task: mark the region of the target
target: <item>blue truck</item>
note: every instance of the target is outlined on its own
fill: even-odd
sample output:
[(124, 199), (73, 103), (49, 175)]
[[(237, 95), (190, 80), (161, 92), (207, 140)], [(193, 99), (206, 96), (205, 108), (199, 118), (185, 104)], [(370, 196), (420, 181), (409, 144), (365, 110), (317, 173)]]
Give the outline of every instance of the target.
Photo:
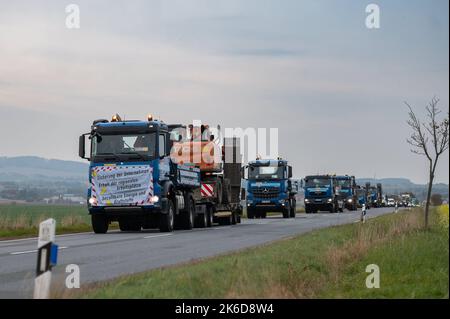
[(357, 210), (358, 204), (358, 198), (356, 190), (356, 183), (355, 176), (344, 175), (335, 177), (337, 190), (338, 193), (337, 196), (344, 201), (344, 206), (349, 210), (353, 211)]
[(357, 205), (360, 209), (364, 204), (366, 207), (366, 208), (370, 208), (371, 207), (367, 204), (369, 203), (368, 197), (369, 197), (367, 189), (364, 187), (359, 186), (361, 185), (357, 185), (356, 189), (357, 199)]
[[(118, 221), (121, 231), (138, 231), (142, 229), (157, 228), (162, 232), (170, 232), (176, 229), (192, 229), (194, 225), (194, 220), (199, 217), (193, 192), (200, 188), (200, 170), (192, 165), (178, 165), (173, 162), (170, 156), (170, 132), (167, 125), (150, 117), (145, 121), (123, 121), (116, 113), (110, 121), (102, 119), (94, 121), (91, 127), (91, 132), (79, 136), (79, 156), (90, 161), (89, 172), (89, 186), (87, 196), (88, 210), (91, 216), (92, 226), (95, 233), (106, 233), (111, 222)], [(86, 140), (87, 136), (91, 140), (89, 155), (86, 156)]]
[(306, 214), (315, 213), (319, 211), (328, 211), (331, 213), (342, 212), (344, 208), (344, 202), (338, 192), (337, 181), (334, 175), (312, 175), (304, 177), (304, 181), (305, 197), (304, 201)]
[(292, 182), (292, 167), (288, 165), (288, 161), (280, 159), (274, 160), (267, 160), (259, 159), (249, 162), (247, 166), (243, 167), (243, 178), (247, 177), (246, 190), (246, 199), (247, 217), (251, 219), (256, 218), (266, 218), (268, 212), (281, 212), (284, 218), (295, 218), (296, 214), (296, 195), (298, 190), (296, 186), (298, 184)]
[(366, 183), (366, 189), (368, 190), (369, 198), (369, 203), (370, 207), (383, 207), (383, 203), (382, 184), (379, 183), (375, 186), (370, 185), (370, 183)]

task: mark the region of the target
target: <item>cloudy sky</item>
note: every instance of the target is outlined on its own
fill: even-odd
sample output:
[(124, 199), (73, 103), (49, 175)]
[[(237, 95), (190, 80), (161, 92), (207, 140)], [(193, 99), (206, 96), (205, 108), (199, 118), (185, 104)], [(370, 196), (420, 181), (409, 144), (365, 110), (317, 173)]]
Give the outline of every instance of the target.
[[(279, 128), (279, 153), (292, 162), (296, 177), (319, 172), (352, 173), (360, 177), (406, 177), (423, 184), (427, 175), (424, 159), (410, 153), (405, 140), (410, 132), (405, 122), (407, 111), (403, 101), (408, 101), (419, 110), (435, 95), (441, 98), (441, 107), (448, 111), (449, 61), (449, 2), (445, 0), (408, 0), (374, 1), (381, 7), (381, 29), (369, 30), (365, 25), (367, 1), (343, 0), (245, 0), (66, 1), (0, 1), (0, 156), (35, 155), (51, 158), (77, 160), (77, 135), (89, 131), (92, 119), (109, 117), (116, 112), (130, 119), (142, 119), (150, 112), (167, 122), (187, 123), (195, 119), (225, 127)], [(80, 6), (81, 29), (67, 29), (65, 7), (72, 2)], [(448, 152), (441, 163), (437, 181), (449, 182)]]

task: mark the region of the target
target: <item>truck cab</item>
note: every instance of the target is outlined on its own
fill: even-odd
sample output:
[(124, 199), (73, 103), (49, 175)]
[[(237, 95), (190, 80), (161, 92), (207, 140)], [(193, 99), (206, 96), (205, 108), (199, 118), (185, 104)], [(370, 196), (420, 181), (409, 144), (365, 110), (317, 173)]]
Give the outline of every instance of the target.
[(306, 213), (316, 213), (319, 211), (328, 211), (331, 213), (342, 211), (344, 203), (339, 197), (336, 189), (337, 181), (333, 175), (312, 175), (310, 176), (306, 176), (304, 180), (305, 200), (304, 199)]
[(256, 218), (265, 218), (268, 212), (281, 212), (284, 218), (295, 218), (296, 212), (296, 200), (295, 196), (298, 190), (295, 183), (292, 183), (292, 167), (288, 165), (287, 161), (282, 159), (274, 160), (266, 160), (258, 159), (249, 163), (244, 168), (247, 174), (243, 173), (244, 177), (247, 175), (246, 197), (247, 217), (251, 219)]
[(335, 176), (337, 191), (337, 196), (344, 201), (344, 206), (349, 210), (353, 211), (357, 210), (358, 198), (356, 191), (356, 185), (355, 176), (344, 175), (346, 176)]
[[(195, 202), (191, 193), (200, 186), (200, 170), (190, 165), (178, 165), (170, 159), (169, 132), (167, 125), (150, 117), (145, 121), (124, 121), (116, 114), (111, 121), (105, 120), (95, 120), (91, 127), (91, 132), (81, 135), (79, 139), (79, 156), (90, 161), (88, 180), (87, 203), (94, 233), (106, 233), (111, 222), (118, 221), (121, 231), (138, 231), (142, 229), (157, 228), (164, 232), (171, 232), (174, 228), (187, 229), (192, 229), (195, 216)], [(86, 157), (86, 136), (91, 140), (89, 154)]]

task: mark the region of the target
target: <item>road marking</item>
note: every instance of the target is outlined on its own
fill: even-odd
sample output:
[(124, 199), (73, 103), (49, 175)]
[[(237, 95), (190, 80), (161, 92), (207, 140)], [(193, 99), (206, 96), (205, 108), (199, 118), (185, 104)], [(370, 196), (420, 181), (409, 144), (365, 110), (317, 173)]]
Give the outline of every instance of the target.
[[(29, 237), (31, 238), (27, 238), (8, 240), (0, 240), (0, 246), (1, 248), (2, 244), (6, 244), (10, 243), (26, 241), (33, 241), (38, 239), (38, 237)], [(95, 234), (92, 232), (82, 232), (80, 233), (61, 234), (54, 237), (59, 238), (74, 236), (80, 235)], [(120, 230), (112, 230), (107, 233), (115, 233), (120, 232)]]
[(144, 239), (155, 238), (160, 237), (164, 237), (174, 235), (170, 233), (171, 234), (166, 234), (154, 235), (143, 237)]
[[(36, 250), (30, 250), (28, 251), (13, 252), (9, 254), (11, 255), (19, 255), (26, 254), (35, 253), (38, 251)], [(63, 246), (61, 247), (59, 247), (58, 250), (66, 249), (69, 247)]]

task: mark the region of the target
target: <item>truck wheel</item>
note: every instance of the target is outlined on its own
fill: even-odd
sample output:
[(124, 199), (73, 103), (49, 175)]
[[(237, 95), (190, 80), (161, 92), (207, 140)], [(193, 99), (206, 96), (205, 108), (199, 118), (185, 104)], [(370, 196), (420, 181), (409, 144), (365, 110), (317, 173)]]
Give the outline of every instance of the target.
[(91, 214), (91, 220), (92, 226), (94, 233), (99, 234), (103, 234), (107, 233), (109, 226), (109, 225), (108, 221), (104, 215), (97, 214), (93, 214), (92, 216)]
[(208, 211), (205, 211), (205, 213), (198, 215), (195, 222), (195, 227), (200, 228), (204, 228), (208, 227)]
[(255, 215), (254, 217), (254, 211), (252, 209), (248, 208), (247, 209), (247, 218), (250, 219), (254, 219)]
[(266, 219), (267, 215), (267, 212), (262, 212), (260, 216), (262, 219)]
[(219, 225), (223, 226), (227, 226), (232, 224), (232, 215), (225, 217), (223, 217), (219, 218)]
[(282, 212), (283, 218), (289, 218), (290, 212), (290, 206), (289, 206), (285, 208), (283, 208)]
[(291, 208), (290, 215), (291, 218), (295, 218), (296, 216), (296, 201), (294, 200)]
[(207, 209), (207, 227), (212, 227), (214, 223), (214, 210), (213, 208), (208, 206)]
[(189, 202), (188, 206), (187, 211), (183, 212), (179, 217), (180, 217), (181, 225), (180, 225), (182, 229), (187, 230), (191, 230), (194, 226), (194, 214), (195, 206), (193, 201), (192, 198)]
[(231, 224), (233, 225), (236, 225), (237, 223), (237, 215), (234, 211), (232, 214), (231, 220)]
[(174, 227), (174, 205), (172, 200), (169, 200), (168, 203), (167, 211), (165, 214), (161, 214), (160, 219), (160, 223), (159, 228), (161, 232), (172, 232)]

